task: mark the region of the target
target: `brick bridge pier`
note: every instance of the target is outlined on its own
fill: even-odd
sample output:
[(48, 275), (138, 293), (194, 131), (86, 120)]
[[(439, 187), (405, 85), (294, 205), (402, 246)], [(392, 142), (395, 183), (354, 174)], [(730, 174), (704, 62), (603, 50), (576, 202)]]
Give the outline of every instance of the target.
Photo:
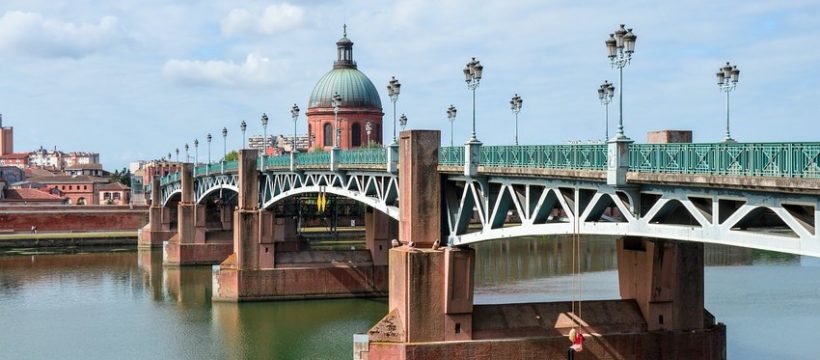
[(442, 193), (440, 178), (428, 175), (437, 171), (439, 131), (410, 130), (402, 132), (400, 141), (400, 208), (399, 239), (402, 245), (389, 250), (389, 313), (369, 331), (365, 338), (357, 337), (353, 355), (358, 359), (385, 359), (496, 358), (500, 359), (565, 358), (570, 343), (566, 337), (572, 327), (579, 327), (586, 338), (584, 350), (576, 355), (576, 359), (725, 359), (725, 326), (716, 323), (703, 306), (703, 244), (644, 238), (623, 238), (618, 240), (619, 280), (621, 299), (583, 302), (581, 316), (573, 313), (571, 302), (486, 305), (473, 305), (475, 252), (468, 247), (437, 247), (434, 242), (446, 236), (442, 229), (441, 197)]

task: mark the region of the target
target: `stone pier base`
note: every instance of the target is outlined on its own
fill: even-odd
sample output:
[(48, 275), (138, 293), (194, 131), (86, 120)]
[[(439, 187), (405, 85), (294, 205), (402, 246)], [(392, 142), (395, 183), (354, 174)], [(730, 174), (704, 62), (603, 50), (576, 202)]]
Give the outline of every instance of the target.
[(171, 237), (177, 233), (176, 231), (150, 231), (149, 224), (142, 228), (138, 233), (138, 248), (155, 248), (162, 247), (163, 242), (168, 241)]
[(275, 262), (278, 267), (270, 269), (243, 270), (236, 268), (234, 255), (228, 258), (214, 275), (213, 301), (241, 302), (250, 301), (304, 299), (371, 297), (387, 297), (388, 279), (388, 266), (374, 266), (367, 250), (361, 251), (310, 251), (277, 253)]
[(393, 360), (448, 359), (566, 359), (569, 343), (567, 335), (574, 324), (585, 324), (581, 328), (585, 338), (583, 351), (576, 354), (575, 359), (725, 359), (726, 329), (723, 324), (715, 324), (710, 314), (704, 314), (710, 323), (704, 329), (685, 331), (649, 331), (637, 303), (632, 300), (583, 301), (582, 308), (583, 320), (571, 314), (571, 302), (491, 305), (475, 305), (471, 341), (398, 342), (378, 341), (386, 335), (373, 332), (395, 327), (396, 318), (388, 315), (370, 331), (368, 344), (359, 344), (360, 351), (354, 354), (354, 359), (389, 359)]
[(182, 244), (169, 242), (165, 247), (164, 260), (164, 264), (173, 266), (188, 265), (210, 265), (219, 264), (233, 252), (233, 243), (227, 243), (186, 244)]

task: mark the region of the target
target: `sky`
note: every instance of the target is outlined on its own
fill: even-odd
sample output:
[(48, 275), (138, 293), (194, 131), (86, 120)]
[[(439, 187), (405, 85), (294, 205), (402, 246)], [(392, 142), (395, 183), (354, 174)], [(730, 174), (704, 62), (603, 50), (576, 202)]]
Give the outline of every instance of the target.
[[(442, 129), (442, 141), (448, 145), (451, 136), (445, 110), (451, 104), (459, 108), (453, 136), (457, 144), (468, 140), (471, 127), (471, 95), (463, 80), (462, 67), (474, 56), (484, 65), (484, 75), (476, 92), (476, 125), (478, 138), (486, 145), (513, 144), (514, 120), (508, 100), (517, 92), (524, 100), (519, 117), (519, 139), (521, 144), (556, 144), (605, 138), (604, 109), (597, 97), (597, 88), (605, 79), (617, 84), (618, 73), (607, 60), (604, 40), (623, 23), (639, 37), (631, 64), (624, 69), (623, 112), (626, 135), (644, 143), (647, 130), (692, 129), (695, 142), (719, 142), (725, 133), (725, 96), (717, 87), (714, 73), (728, 60), (741, 70), (738, 87), (731, 94), (732, 136), (742, 142), (819, 141), (820, 132), (816, 130), (820, 96), (820, 1), (807, 1), (594, 1), (549, 0), (487, 1), (354, 0), (346, 1), (282, 1), (34, 0), (3, 0), (0, 4), (0, 108), (4, 126), (14, 126), (16, 151), (31, 151), (40, 147), (99, 152), (106, 169), (122, 168), (133, 160), (158, 158), (198, 139), (203, 157), (207, 132), (214, 134), (213, 153), (221, 153), (221, 128), (228, 127), (227, 148), (241, 148), (240, 121), (248, 122), (248, 135), (262, 134), (261, 113), (269, 114), (268, 134), (291, 133), (290, 107), (295, 103), (305, 111), (312, 87), (333, 65), (336, 43), (346, 22), (359, 69), (369, 76), (380, 92), (385, 110), (385, 139), (391, 130), (392, 111), (385, 86), (392, 75), (402, 82), (397, 113), (407, 115), (409, 129)], [(610, 135), (614, 132), (618, 117), (617, 101), (610, 105)], [(303, 115), (298, 126), (302, 134), (308, 128)]]

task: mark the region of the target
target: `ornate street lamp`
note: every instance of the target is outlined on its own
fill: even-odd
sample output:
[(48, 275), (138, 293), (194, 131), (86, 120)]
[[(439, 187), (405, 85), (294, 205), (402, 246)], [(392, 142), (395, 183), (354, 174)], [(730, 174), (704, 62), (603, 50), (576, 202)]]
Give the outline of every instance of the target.
[(734, 66), (730, 65), (730, 62), (726, 62), (726, 65), (720, 68), (717, 73), (717, 83), (721, 91), (726, 92), (726, 132), (724, 142), (736, 142), (730, 135), (730, 109), (729, 94), (736, 88), (739, 78), (739, 74), (740, 72), (736, 65)]
[(177, 148), (175, 149), (176, 157), (176, 162), (179, 163), (179, 148)]
[(449, 120), (451, 127), (451, 147), (455, 146), (454, 145), (453, 136), (453, 125), (456, 118), (457, 108), (452, 105), (451, 104), (447, 110), (448, 121)]
[(223, 141), (223, 161), (226, 161), (227, 154), (226, 139), (228, 132), (228, 131), (226, 127), (223, 127), (222, 131)]
[(190, 162), (189, 150), (189, 146), (188, 143), (185, 143), (184, 147), (185, 151), (186, 163)]
[(483, 65), (473, 57), (466, 65), (463, 71), (468, 88), (472, 91), (473, 102), (472, 133), (469, 142), (479, 142), (476, 136), (475, 119), (475, 91), (479, 86), (483, 70)]
[(393, 104), (393, 139), (392, 143), (394, 144), (397, 143), (396, 120), (396, 104), (400, 93), (400, 89), (401, 85), (397, 79), (393, 76), (387, 85), (388, 93), (390, 99)]
[(619, 68), (619, 124), (618, 131), (616, 135), (616, 139), (628, 139), (625, 135), (623, 129), (623, 68), (630, 63), (632, 55), (634, 52), (637, 36), (633, 33), (631, 28), (626, 29), (624, 24), (621, 24), (619, 29), (612, 34), (610, 34), (610, 38), (605, 41), (612, 66)]
[(401, 127), (401, 129), (403, 132), (407, 124), (408, 119), (407, 118), (404, 113), (403, 113), (399, 119), (399, 124)]
[(247, 125), (245, 121), (243, 119), (240, 124), (240, 129), (242, 133), (242, 147), (243, 149), (246, 148), (246, 138), (245, 134), (246, 134)]
[(367, 137), (367, 146), (370, 147), (371, 145), (371, 141), (372, 123), (369, 121), (368, 121), (365, 126)]
[(268, 118), (265, 112), (261, 117), (261, 122), (263, 126), (263, 136), (262, 157), (261, 155), (262, 161), (262, 165), (261, 167), (264, 172), (265, 169), (265, 163), (264, 159), (266, 154), (267, 146), (267, 127), (269, 119)]
[(208, 145), (208, 164), (211, 164), (211, 146), (212, 136), (209, 132), (206, 137), (206, 138)]
[(511, 110), (514, 115), (515, 119), (515, 143), (516, 147), (519, 144), (518, 139), (518, 115), (522, 108), (523, 100), (520, 96), (516, 93), (510, 101)]
[(300, 110), (298, 106), (294, 104), (290, 112), (293, 120), (294, 126), (294, 133), (291, 152), (294, 153), (297, 151), (296, 143), (297, 139), (297, 123)]
[(335, 128), (334, 149), (339, 149), (341, 131), (338, 116), (339, 111), (342, 100), (341, 96), (335, 92), (331, 100), (331, 104), (333, 108), (334, 115), (335, 121)]
[(198, 139), (195, 139), (194, 141), (195, 155), (195, 159), (194, 163), (197, 164), (198, 164), (198, 147), (199, 143)]
[(608, 133), (608, 106), (611, 102), (614, 96), (615, 88), (613, 84), (606, 81), (598, 87), (598, 95), (599, 99), (605, 108), (605, 140), (609, 140)]

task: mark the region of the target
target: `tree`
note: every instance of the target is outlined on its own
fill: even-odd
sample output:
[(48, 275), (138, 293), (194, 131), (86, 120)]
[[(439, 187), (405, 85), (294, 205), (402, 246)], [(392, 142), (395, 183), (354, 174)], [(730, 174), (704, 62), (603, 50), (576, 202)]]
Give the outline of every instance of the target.
[(238, 152), (236, 151), (231, 151), (225, 156), (224, 160), (227, 161), (234, 161), (238, 160)]

